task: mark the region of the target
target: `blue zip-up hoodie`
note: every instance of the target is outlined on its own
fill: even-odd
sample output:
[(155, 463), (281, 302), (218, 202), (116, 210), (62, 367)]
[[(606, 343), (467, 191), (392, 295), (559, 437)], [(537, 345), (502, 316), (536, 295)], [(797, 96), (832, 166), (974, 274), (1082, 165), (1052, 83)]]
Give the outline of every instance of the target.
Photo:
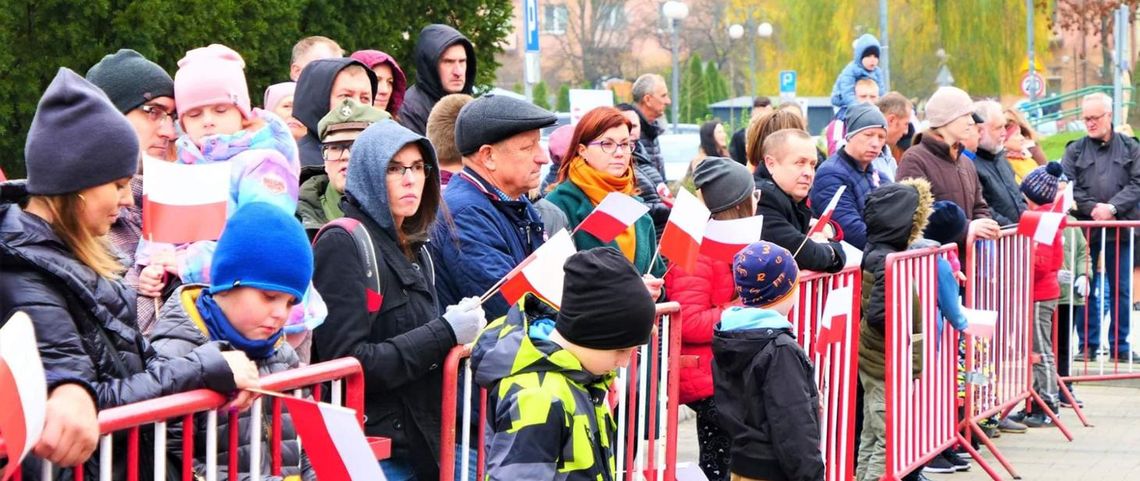
[(860, 171), (854, 159), (841, 148), (818, 168), (815, 181), (809, 195), (813, 212), (817, 217), (821, 215), (842, 184), (847, 186), (831, 217), (843, 229), (843, 240), (861, 250), (866, 246), (867, 234), (863, 214), (866, 196), (874, 189), (892, 183), (887, 177), (878, 172), (872, 164), (866, 170)]

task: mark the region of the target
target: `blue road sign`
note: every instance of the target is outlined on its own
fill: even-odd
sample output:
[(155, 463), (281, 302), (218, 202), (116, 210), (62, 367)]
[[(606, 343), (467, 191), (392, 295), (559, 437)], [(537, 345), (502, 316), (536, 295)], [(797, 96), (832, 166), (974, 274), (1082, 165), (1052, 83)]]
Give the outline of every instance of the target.
[(794, 94), (796, 92), (797, 74), (795, 70), (786, 70), (779, 73), (779, 90), (781, 94)]
[(525, 52), (539, 52), (539, 35), (538, 12), (538, 0), (524, 0), (524, 27), (526, 38)]

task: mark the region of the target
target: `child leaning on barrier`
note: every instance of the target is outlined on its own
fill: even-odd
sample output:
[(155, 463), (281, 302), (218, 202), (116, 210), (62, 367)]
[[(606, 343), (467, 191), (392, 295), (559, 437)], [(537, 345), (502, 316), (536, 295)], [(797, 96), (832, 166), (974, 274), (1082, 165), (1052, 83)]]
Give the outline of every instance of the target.
[[(150, 336), (152, 344), (159, 354), (169, 357), (181, 356), (210, 341), (223, 341), (243, 352), (256, 364), (261, 375), (297, 368), (301, 360), (282, 336), (291, 307), (299, 302), (312, 277), (313, 261), (306, 234), (297, 220), (276, 206), (254, 201), (238, 209), (227, 222), (212, 259), (211, 285), (186, 284), (179, 287), (162, 308)], [(282, 414), (282, 467), (287, 479), (314, 479), (307, 462), (303, 462), (291, 419), (287, 414)], [(238, 479), (245, 479), (250, 465), (251, 422), (248, 410), (239, 418), (239, 465), (243, 470)], [(207, 432), (204, 414), (195, 421), (195, 472), (204, 474)], [(219, 480), (227, 476), (229, 424), (219, 422)], [(262, 438), (262, 473), (270, 471), (268, 439)], [(181, 426), (172, 429), (170, 447), (181, 448)], [(263, 430), (272, 425), (271, 410), (264, 409)]]
[[(860, 378), (864, 391), (864, 418), (857, 458), (856, 481), (877, 480), (884, 474), (886, 457), (885, 408), (885, 363), (887, 346), (885, 342), (886, 300), (886, 259), (889, 254), (901, 252), (921, 237), (934, 202), (929, 183), (923, 179), (912, 178), (878, 188), (869, 193), (865, 202), (864, 217), (868, 234), (862, 265), (863, 284), (861, 289), (863, 314), (860, 329), (859, 364)], [(914, 337), (913, 350), (916, 357), (922, 355), (922, 337)], [(914, 314), (912, 330), (921, 333), (921, 315)], [(914, 369), (921, 369), (922, 361), (919, 357), (914, 363)], [(917, 299), (914, 303), (917, 310), (921, 308)]]
[(529, 294), (505, 316), (489, 324), (476, 343), (471, 357), (477, 384), (487, 389), (486, 450), (486, 480), (555, 480), (576, 481), (615, 480), (615, 425), (607, 399), (617, 369), (627, 364), (635, 348), (649, 341), (655, 321), (655, 306), (638, 271), (618, 250), (608, 247), (598, 247), (573, 254), (564, 265), (565, 277), (561, 312)]
[(799, 271), (791, 252), (773, 243), (762, 241), (751, 244), (737, 254), (733, 263), (735, 289), (744, 306), (724, 309), (713, 338), (715, 400), (721, 416), (721, 423), (731, 440), (731, 480), (812, 481), (824, 479), (825, 468), (820, 448), (819, 394), (814, 380), (813, 369), (806, 354), (796, 341), (787, 314), (795, 302)]
[[(1035, 242), (1033, 272), (1034, 281), (1033, 286), (1034, 316), (1032, 349), (1038, 360), (1033, 365), (1033, 387), (1052, 412), (1058, 412), (1058, 385), (1056, 365), (1052, 348), (1053, 318), (1061, 292), (1058, 276), (1064, 257), (1060, 228), (1057, 230), (1051, 245)], [(1023, 180), (1020, 189), (1027, 201), (1029, 210), (1041, 212), (1052, 212), (1057, 195), (1059, 183), (1063, 173), (1060, 164), (1053, 162), (1034, 169)], [(1039, 409), (1027, 414), (1024, 410), (1010, 417), (1032, 428), (1052, 425), (1052, 420)], [(1064, 219), (1060, 226), (1064, 228)]]

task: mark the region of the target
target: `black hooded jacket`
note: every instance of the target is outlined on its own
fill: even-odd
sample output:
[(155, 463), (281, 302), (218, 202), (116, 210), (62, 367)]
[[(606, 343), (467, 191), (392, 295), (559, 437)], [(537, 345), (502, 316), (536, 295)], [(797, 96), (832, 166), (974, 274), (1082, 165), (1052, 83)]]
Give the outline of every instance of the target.
[(660, 175), (650, 158), (646, 155), (642, 146), (637, 143), (632, 154), (635, 170), (635, 176), (637, 187), (639, 191), (638, 195), (649, 208), (649, 213), (654, 222), (657, 238), (659, 241), (671, 211), (670, 206), (664, 203), (657, 190), (657, 186), (664, 183), (664, 177)]
[(371, 83), (373, 96), (375, 95), (377, 82), (374, 72), (362, 63), (351, 58), (331, 58), (316, 60), (308, 64), (299, 77), (294, 95), (293, 116), (307, 128), (307, 133), (298, 143), (300, 161), (302, 166), (323, 166), (318, 127), (320, 120), (330, 112), (330, 99), (333, 85), (338, 74), (349, 65), (361, 65), (368, 74)]
[(416, 72), (416, 82), (407, 92), (397, 118), (402, 125), (421, 135), (426, 135), (426, 125), (430, 112), (439, 99), (448, 94), (443, 88), (438, 69), (439, 60), (446, 49), (457, 43), (463, 44), (467, 57), (465, 83), (460, 93), (471, 95), (474, 86), (476, 71), (476, 58), (472, 43), (458, 31), (448, 25), (434, 24), (426, 27), (420, 32), (414, 52), (414, 60)]
[(666, 179), (663, 156), (659, 142), (658, 137), (665, 132), (664, 128), (653, 122), (649, 121), (640, 109), (637, 109), (641, 130), (641, 136), (638, 142), (643, 149), (644, 153), (650, 160), (651, 164), (657, 171), (662, 179)]
[(781, 319), (782, 325), (770, 321), (757, 328), (723, 331), (719, 323), (713, 337), (715, 399), (722, 425), (731, 436), (731, 472), (744, 477), (777, 481), (822, 481), (825, 469), (820, 450), (819, 427), (819, 394), (813, 375), (814, 371), (806, 354), (798, 344), (786, 320)]

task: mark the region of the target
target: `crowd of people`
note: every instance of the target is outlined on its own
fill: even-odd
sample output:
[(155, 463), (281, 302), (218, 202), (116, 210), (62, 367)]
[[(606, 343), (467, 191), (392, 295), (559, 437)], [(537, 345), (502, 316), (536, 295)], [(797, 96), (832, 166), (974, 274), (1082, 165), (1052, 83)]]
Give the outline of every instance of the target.
[[(861, 428), (857, 480), (879, 479), (885, 468), (884, 382), (885, 258), (892, 252), (997, 237), (1028, 210), (1050, 211), (1067, 184), (1073, 185), (1073, 219), (1140, 220), (1140, 142), (1113, 129), (1110, 97), (1094, 93), (1081, 102), (1087, 136), (1070, 144), (1060, 162), (1045, 157), (1030, 126), (1018, 111), (952, 87), (941, 87), (926, 101), (921, 124), (911, 99), (883, 88), (878, 41), (866, 34), (854, 43), (854, 60), (838, 75), (832, 97), (837, 114), (825, 133), (825, 152), (808, 132), (801, 108), (756, 98), (748, 126), (732, 134), (717, 121), (701, 127), (699, 152), (682, 183), (667, 183), (659, 141), (671, 93), (661, 75), (643, 74), (633, 83), (632, 102), (589, 110), (576, 124), (555, 129), (544, 149), (540, 130), (557, 124), (557, 116), (526, 101), (495, 95), (473, 96), (476, 46), (450, 25), (429, 25), (420, 32), (413, 55), (417, 81), (410, 86), (397, 58), (375, 49), (346, 54), (331, 38), (309, 36), (294, 47), (288, 81), (266, 88), (260, 109), (253, 106), (240, 52), (218, 43), (186, 52), (173, 76), (132, 49), (110, 53), (81, 76), (63, 67), (43, 93), (26, 141), (26, 178), (0, 183), (0, 324), (20, 310), (32, 317), (48, 381), (47, 425), (24, 474), (37, 480), (41, 459), (98, 474), (96, 411), (204, 387), (230, 396), (229, 408), (241, 411), (240, 440), (254, 436), (249, 410), (260, 375), (347, 356), (360, 360), (366, 381), (364, 433), (392, 439), (392, 457), (379, 462), (388, 480), (439, 479), (442, 365), (453, 346), (473, 344), (474, 381), (487, 389), (486, 471), (489, 479), (614, 479), (615, 440), (608, 395), (615, 371), (654, 334), (654, 302), (678, 301), (682, 312), (682, 350), (681, 401), (696, 411), (701, 470), (709, 480), (821, 480), (824, 474), (814, 369), (787, 319), (802, 270), (835, 273), (849, 265), (848, 252), (862, 251), (863, 296), (860, 347)], [(1093, 289), (1107, 291), (1114, 358), (1140, 362), (1127, 343), (1131, 262), (1112, 238), (1085, 244), (1082, 232), (1069, 228), (1035, 258), (1034, 385), (1054, 412), (1059, 405), (1055, 375), (1069, 363), (1051, 358), (1054, 311), (1096, 352), (1100, 319), (1072, 319), (1059, 306), (1082, 304)], [(142, 236), (145, 163), (151, 162), (230, 165), (227, 216), (220, 238), (176, 245)], [(763, 234), (730, 262), (701, 254), (692, 273), (659, 257), (659, 243), (679, 188), (692, 190), (717, 221), (763, 216)], [(494, 288), (557, 231), (574, 231), (560, 307), (531, 294), (512, 305)], [(615, 193), (638, 198), (649, 210), (608, 243), (578, 228), (604, 198)], [(960, 310), (961, 265), (945, 258), (939, 262), (938, 309), (956, 330), (967, 327)], [(288, 417), (281, 422), (285, 479), (315, 479)], [(1013, 433), (1050, 422), (1038, 409), (995, 420), (991, 428)], [(948, 450), (924, 467), (929, 473), (969, 470), (969, 463)], [(1090, 278), (1086, 263), (1060, 254), (1076, 243), (1084, 260), (1104, 254), (1108, 277)], [(183, 436), (205, 439), (204, 422), (191, 433), (172, 426), (170, 452), (178, 454)], [(238, 466), (271, 462), (240, 444)], [(821, 230), (812, 227), (836, 195), (835, 212)], [(205, 471), (205, 457), (195, 456), (195, 471)]]

